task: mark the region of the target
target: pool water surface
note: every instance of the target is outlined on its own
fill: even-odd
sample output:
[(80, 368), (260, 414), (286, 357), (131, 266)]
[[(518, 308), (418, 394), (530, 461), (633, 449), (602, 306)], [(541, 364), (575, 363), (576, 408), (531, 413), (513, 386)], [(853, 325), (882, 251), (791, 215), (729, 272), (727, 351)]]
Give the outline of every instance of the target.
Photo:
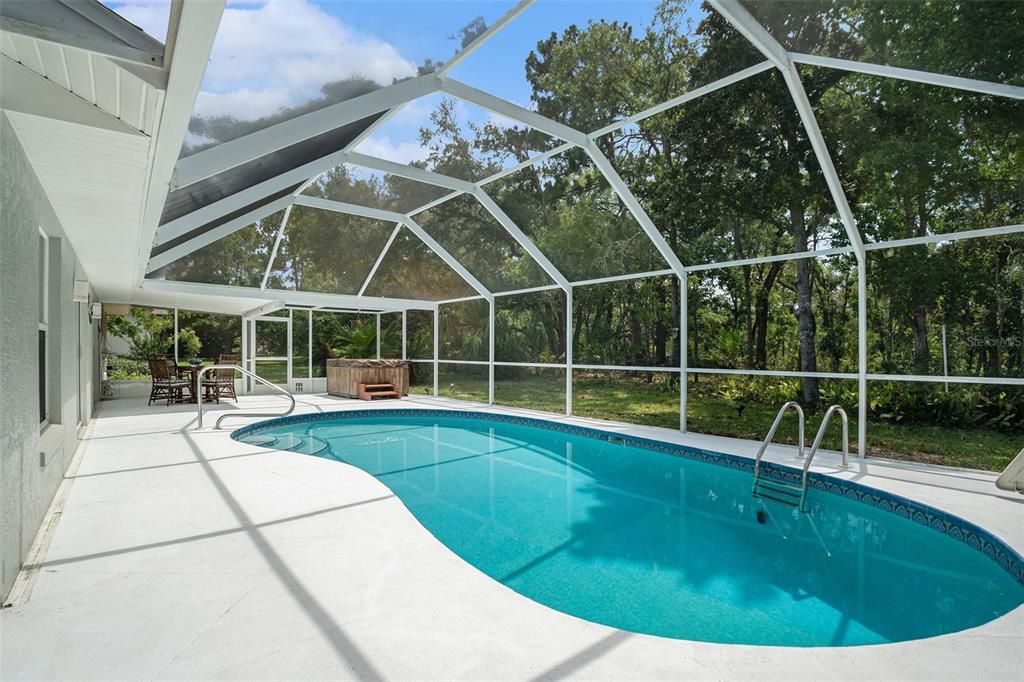
[(520, 594), (564, 613), (629, 631), (707, 642), (800, 646), (845, 646), (903, 641), (958, 631), (985, 623), (1024, 603), (1024, 586), (988, 556), (949, 535), (867, 504), (813, 488), (808, 494), (808, 513), (751, 497), (751, 473), (578, 433), (449, 412), (413, 415), (382, 410), (366, 416), (339, 414), (277, 420), (240, 429), (234, 435), (239, 441), (341, 461), (364, 470), (386, 484), (434, 536), (471, 565)]

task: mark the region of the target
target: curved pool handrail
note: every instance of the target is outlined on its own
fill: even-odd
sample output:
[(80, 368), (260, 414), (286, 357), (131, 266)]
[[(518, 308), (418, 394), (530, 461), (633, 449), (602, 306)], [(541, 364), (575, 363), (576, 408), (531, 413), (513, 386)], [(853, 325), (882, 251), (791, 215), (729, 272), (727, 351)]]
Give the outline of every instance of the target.
[(849, 435), (848, 416), (844, 409), (838, 405), (832, 405), (828, 409), (824, 416), (820, 426), (803, 467), (802, 475), (802, 479), (805, 485), (808, 474), (808, 470), (815, 455), (820, 446), (829, 422), (834, 413), (839, 413), (842, 421), (842, 467), (849, 467)]
[(754, 473), (755, 482), (758, 478), (761, 460), (768, 446), (774, 437), (777, 430), (787, 410), (791, 408), (797, 412), (798, 416), (798, 457), (802, 458), (804, 455), (804, 450), (805, 442), (804, 438), (805, 424), (805, 417), (801, 406), (795, 401), (789, 401), (782, 405), (767, 435), (761, 444), (755, 456)]
[(236, 365), (224, 364), (217, 364), (205, 367), (198, 373), (196, 384), (197, 398), (197, 430), (203, 428), (203, 412), (202, 383), (204, 375), (211, 370), (226, 369), (232, 369), (252, 378), (263, 384), (288, 397), (291, 403), (287, 411), (282, 413), (232, 412), (220, 416), (216, 422), (214, 428), (219, 429), (222, 421), (229, 417), (282, 417), (291, 414), (297, 405), (293, 395), (288, 391), (274, 384), (252, 372)]

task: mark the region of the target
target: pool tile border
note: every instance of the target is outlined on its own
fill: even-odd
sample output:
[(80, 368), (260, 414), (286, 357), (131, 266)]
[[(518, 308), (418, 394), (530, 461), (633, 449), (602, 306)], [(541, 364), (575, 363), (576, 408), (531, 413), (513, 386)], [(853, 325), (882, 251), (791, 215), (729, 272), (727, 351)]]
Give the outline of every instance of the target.
[[(231, 437), (237, 440), (249, 434), (271, 428), (290, 424), (332, 420), (342, 418), (351, 419), (381, 416), (446, 417), (492, 421), (533, 427), (614, 442), (728, 468), (752, 473), (754, 462), (751, 458), (583, 426), (529, 417), (497, 413), (429, 408), (398, 408), (385, 410), (375, 409), (346, 410), (296, 415), (272, 419), (245, 426), (232, 432)], [(811, 488), (836, 495), (889, 512), (947, 535), (983, 553), (1010, 574), (1019, 584), (1024, 585), (1024, 558), (989, 532), (962, 518), (910, 499), (858, 483), (811, 471), (807, 479)], [(799, 484), (802, 473), (799, 469), (771, 462), (763, 462), (763, 466), (769, 477)]]

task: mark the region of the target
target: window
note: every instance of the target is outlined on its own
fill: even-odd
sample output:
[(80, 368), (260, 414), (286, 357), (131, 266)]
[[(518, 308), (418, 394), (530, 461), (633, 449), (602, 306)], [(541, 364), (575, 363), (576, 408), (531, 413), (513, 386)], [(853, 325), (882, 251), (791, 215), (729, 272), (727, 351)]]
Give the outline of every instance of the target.
[(41, 230), (38, 240), (38, 383), (40, 425), (46, 425), (48, 418), (47, 406), (48, 402), (47, 379), (48, 330), (49, 268), (49, 246), (47, 237)]

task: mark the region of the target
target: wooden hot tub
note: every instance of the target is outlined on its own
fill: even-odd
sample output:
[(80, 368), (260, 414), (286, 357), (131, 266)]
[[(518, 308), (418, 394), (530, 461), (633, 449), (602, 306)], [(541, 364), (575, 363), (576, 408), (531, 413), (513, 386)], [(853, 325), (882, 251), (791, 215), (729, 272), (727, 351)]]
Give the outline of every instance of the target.
[(327, 391), (330, 395), (359, 398), (358, 384), (393, 384), (400, 395), (407, 395), (409, 386), (410, 360), (328, 358), (327, 363)]

